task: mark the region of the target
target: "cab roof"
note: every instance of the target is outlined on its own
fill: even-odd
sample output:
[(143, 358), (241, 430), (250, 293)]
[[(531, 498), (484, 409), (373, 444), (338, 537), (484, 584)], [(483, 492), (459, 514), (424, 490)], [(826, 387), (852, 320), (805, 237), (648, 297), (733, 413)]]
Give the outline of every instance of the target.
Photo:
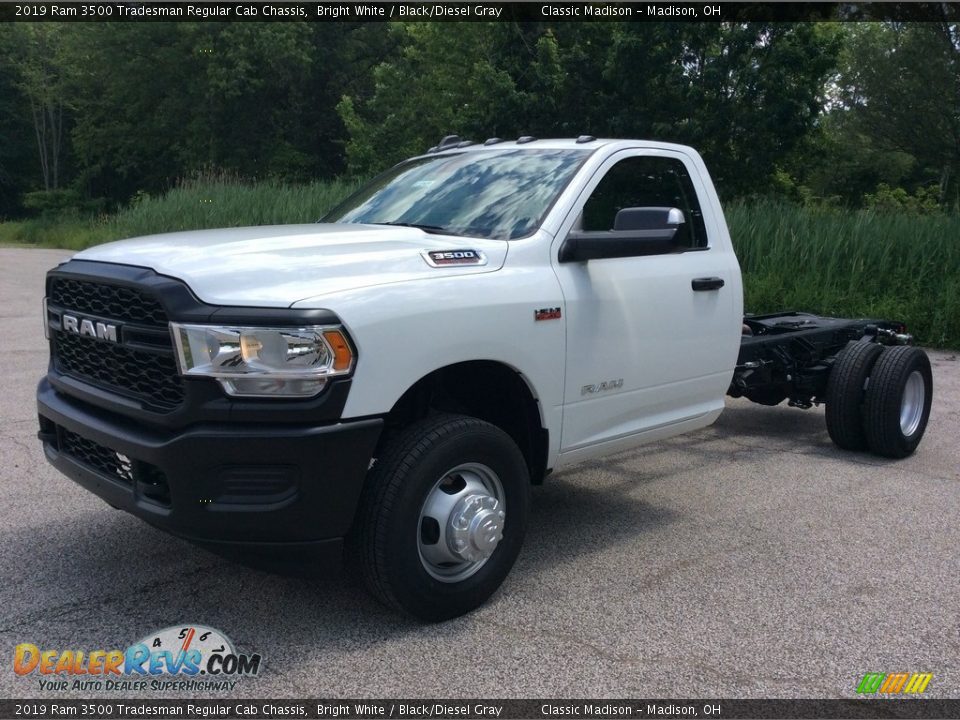
[(471, 152), (495, 149), (520, 149), (525, 150), (548, 149), (572, 149), (595, 150), (601, 147), (617, 146), (624, 147), (644, 147), (668, 150), (689, 150), (688, 146), (672, 143), (648, 140), (597, 138), (593, 136), (583, 135), (576, 138), (553, 138), (541, 139), (530, 136), (522, 136), (516, 139), (491, 138), (481, 142), (465, 140), (457, 136), (451, 135), (444, 138), (435, 146), (430, 148), (424, 155), (443, 154), (453, 152)]

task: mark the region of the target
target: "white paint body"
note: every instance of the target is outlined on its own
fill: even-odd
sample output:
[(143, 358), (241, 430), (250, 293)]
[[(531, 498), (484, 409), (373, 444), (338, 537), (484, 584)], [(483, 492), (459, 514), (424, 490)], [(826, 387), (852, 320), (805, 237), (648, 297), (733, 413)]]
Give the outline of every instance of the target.
[[(643, 141), (596, 141), (586, 146), (594, 151), (566, 187), (534, 235), (519, 240), (488, 240), (429, 234), (414, 228), (345, 224), (277, 226), (174, 233), (112, 243), (80, 252), (78, 259), (142, 266), (185, 281), (200, 299), (211, 304), (260, 307), (325, 308), (339, 315), (356, 346), (358, 359), (343, 419), (385, 415), (411, 385), (435, 370), (464, 361), (489, 360), (503, 363), (521, 374), (537, 400), (543, 426), (550, 432), (547, 466), (553, 468), (706, 426), (719, 416), (738, 355), (742, 314), (741, 275), (717, 195), (701, 158), (691, 147)], [(682, 160), (694, 183), (707, 229), (708, 249), (686, 253), (559, 263), (558, 251), (594, 186), (613, 162), (630, 154), (666, 156)], [(482, 250), (488, 262), (481, 266), (430, 267), (422, 252), (460, 248)], [(692, 292), (691, 280), (703, 277), (722, 277), (725, 286), (713, 292)], [(560, 307), (560, 319), (535, 321), (535, 309)], [(583, 394), (582, 387), (622, 379), (622, 384), (594, 394)], [(538, 141), (525, 147), (585, 147), (569, 141)]]

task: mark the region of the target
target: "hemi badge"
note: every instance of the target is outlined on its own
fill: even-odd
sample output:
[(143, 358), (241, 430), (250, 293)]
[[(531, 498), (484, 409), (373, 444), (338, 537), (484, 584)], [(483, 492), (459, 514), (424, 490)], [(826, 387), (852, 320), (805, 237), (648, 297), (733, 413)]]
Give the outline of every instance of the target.
[(535, 310), (534, 316), (536, 321), (559, 319), (561, 318), (561, 307), (556, 307), (554, 308), (546, 308)]

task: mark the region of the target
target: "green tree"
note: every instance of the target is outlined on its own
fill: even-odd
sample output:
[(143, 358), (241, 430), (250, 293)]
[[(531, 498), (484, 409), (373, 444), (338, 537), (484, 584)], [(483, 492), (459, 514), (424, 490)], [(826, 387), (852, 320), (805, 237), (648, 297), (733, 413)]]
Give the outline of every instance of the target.
[(375, 69), (374, 93), (367, 98), (344, 97), (338, 108), (351, 137), (346, 150), (350, 169), (364, 173), (426, 148), (444, 134), (455, 133), (476, 139), (529, 133), (541, 136), (567, 136), (582, 133), (620, 137), (644, 137), (689, 143), (704, 152), (726, 196), (762, 191), (780, 163), (792, 153), (812, 129), (821, 108), (823, 82), (835, 64), (840, 45), (839, 34), (829, 26), (802, 24), (559, 23), (553, 24), (396, 24), (390, 30), (400, 37), (400, 51)]
[(834, 26), (805, 23), (639, 24), (625, 28), (613, 47), (607, 69), (607, 78), (624, 99), (619, 108), (611, 108), (610, 129), (617, 135), (642, 135), (694, 145), (703, 153), (722, 193), (727, 197), (766, 191), (778, 165), (790, 156), (814, 126), (821, 109), (823, 82), (835, 66), (841, 41)]
[(524, 103), (515, 79), (503, 65), (511, 44), (516, 40), (515, 27), (509, 23), (411, 23), (390, 25), (398, 51), (373, 69), (373, 93), (369, 98), (358, 100), (348, 94), (339, 102), (338, 109), (349, 134), (346, 151), (349, 168), (356, 173), (364, 174), (380, 169), (404, 157), (421, 152), (445, 134), (458, 133), (476, 138), (502, 134), (506, 136), (516, 133), (516, 118)]
[(849, 114), (850, 126), (877, 149), (914, 158), (918, 172), (913, 176), (913, 184), (918, 187), (933, 181), (939, 185), (941, 204), (960, 205), (960, 36), (960, 25), (943, 21), (916, 23), (865, 23), (854, 26), (850, 31), (849, 50), (838, 92), (843, 112)]
[(32, 188), (39, 180), (36, 144), (34, 140), (28, 100), (24, 95), (19, 84), (19, 57), (15, 49), (19, 42), (15, 35), (19, 30), (17, 24), (0, 25), (0, 218), (20, 213), (22, 193)]
[(270, 177), (296, 181), (341, 172), (345, 130), (335, 109), (336, 99), (345, 92), (362, 92), (366, 74), (356, 78), (357, 71), (386, 51), (386, 28), (382, 24), (224, 23), (125, 23), (82, 27), (72, 38), (70, 47), (78, 107), (74, 136), (81, 182), (89, 194), (123, 199), (138, 191), (152, 192), (164, 189), (183, 177), (210, 170), (254, 178)]
[(56, 23), (34, 24), (16, 24), (6, 30), (6, 62), (12, 66), (14, 86), (27, 101), (43, 187), (45, 191), (57, 190), (61, 184), (62, 155), (64, 146), (65, 110), (67, 103), (67, 92), (64, 80), (62, 44), (60, 40), (63, 26)]
[(202, 75), (203, 63), (200, 53), (203, 48), (186, 28), (173, 23), (110, 23), (93, 25), (73, 25), (66, 41), (71, 69), (70, 79), (76, 106), (76, 123), (73, 133), (80, 187), (89, 195), (125, 199), (138, 190), (151, 191), (163, 188), (184, 172), (182, 161), (195, 141), (188, 126), (202, 103), (196, 80)]
[(853, 207), (863, 206), (865, 196), (883, 184), (893, 187), (915, 184), (918, 168), (916, 159), (909, 153), (877, 145), (848, 109), (837, 106), (821, 117), (815, 130), (785, 164), (794, 182), (807, 188), (812, 200)]

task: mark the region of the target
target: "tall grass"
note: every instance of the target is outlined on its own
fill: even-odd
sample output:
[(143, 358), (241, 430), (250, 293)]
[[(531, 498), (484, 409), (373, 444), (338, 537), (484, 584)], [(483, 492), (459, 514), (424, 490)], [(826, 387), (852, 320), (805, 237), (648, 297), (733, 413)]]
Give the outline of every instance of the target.
[(72, 216), (48, 217), (25, 221), (0, 223), (0, 242), (24, 243), (46, 247), (57, 247), (77, 250), (108, 241), (158, 233), (197, 229), (314, 222), (356, 188), (356, 182), (331, 181), (292, 186), (270, 181), (252, 184), (225, 177), (208, 177), (198, 180), (188, 181), (161, 196), (140, 196), (125, 208), (114, 214), (91, 218)]
[[(909, 215), (806, 207), (768, 202), (728, 205), (725, 213), (744, 274), (747, 311), (764, 312), (793, 309), (838, 316), (902, 319), (924, 345), (960, 348), (960, 215)], [(109, 240), (177, 230), (315, 221), (353, 189), (351, 183), (323, 181), (297, 187), (268, 182), (253, 185), (226, 178), (209, 178), (187, 183), (160, 197), (143, 197), (114, 215), (97, 218), (57, 218), (0, 224), (0, 241), (78, 249)]]
[(355, 184), (341, 181), (321, 182), (294, 186), (271, 182), (249, 184), (224, 179), (197, 181), (184, 184), (159, 198), (152, 197), (139, 200), (110, 220), (107, 224), (113, 232), (123, 237), (191, 229), (315, 222), (355, 188)]
[(793, 308), (828, 315), (901, 319), (925, 346), (960, 347), (960, 215), (911, 215), (805, 207), (772, 203), (732, 204), (725, 212), (744, 275), (746, 308), (755, 313)]

